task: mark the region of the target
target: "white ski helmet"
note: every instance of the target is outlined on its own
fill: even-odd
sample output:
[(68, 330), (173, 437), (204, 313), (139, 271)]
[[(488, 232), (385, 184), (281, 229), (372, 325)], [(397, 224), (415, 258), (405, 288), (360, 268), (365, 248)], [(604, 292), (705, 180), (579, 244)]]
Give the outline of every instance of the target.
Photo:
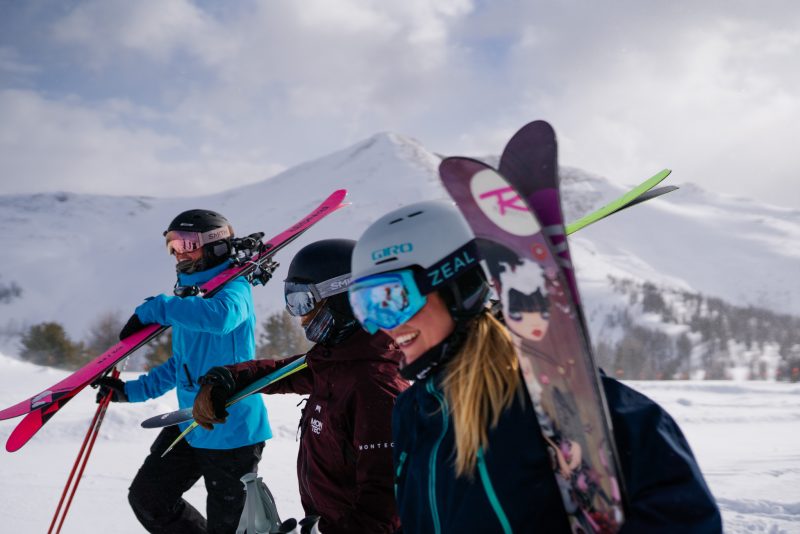
[(474, 234), (458, 210), (450, 201), (423, 201), (404, 206), (385, 215), (369, 226), (356, 243), (352, 258), (352, 282), (372, 275), (409, 268), (422, 271), (425, 275), (415, 277), (421, 293), (425, 294), (444, 289), (443, 295), (454, 315), (466, 314), (471, 315), (483, 308), (488, 292), (488, 284), (479, 263), (478, 250)]

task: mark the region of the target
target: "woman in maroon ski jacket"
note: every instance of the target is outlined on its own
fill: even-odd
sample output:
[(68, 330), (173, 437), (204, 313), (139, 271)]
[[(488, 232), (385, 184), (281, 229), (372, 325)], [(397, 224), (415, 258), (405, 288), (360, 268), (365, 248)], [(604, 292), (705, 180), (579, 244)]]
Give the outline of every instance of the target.
[[(391, 412), (396, 398), (410, 384), (397, 373), (401, 355), (389, 336), (382, 333), (371, 335), (362, 330), (353, 316), (345, 293), (349, 279), (350, 255), (355, 242), (346, 240), (323, 240), (304, 247), (293, 259), (285, 285), (287, 310), (300, 318), (308, 338), (317, 344), (306, 354), (307, 368), (291, 375), (262, 390), (265, 394), (290, 393), (309, 395), (300, 420), (301, 437), (297, 465), (302, 506), (308, 515), (321, 515), (320, 530), (326, 534), (366, 532), (372, 533), (395, 532), (399, 527), (393, 492)], [(260, 360), (212, 369), (201, 381), (205, 383), (195, 403), (195, 419), (206, 427), (225, 419), (213, 397), (221, 399), (302, 356), (295, 356), (280, 361)]]

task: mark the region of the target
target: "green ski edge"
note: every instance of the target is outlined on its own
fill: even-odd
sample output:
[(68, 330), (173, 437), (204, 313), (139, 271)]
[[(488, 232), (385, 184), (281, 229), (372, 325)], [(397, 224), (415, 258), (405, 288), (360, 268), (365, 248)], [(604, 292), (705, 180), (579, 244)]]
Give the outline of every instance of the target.
[[(665, 179), (671, 172), (670, 168), (663, 170), (608, 204), (574, 222), (570, 223), (566, 226), (566, 233), (571, 234), (612, 214), (630, 205), (640, 197), (649, 191)], [(659, 194), (667, 193), (675, 189), (667, 189)], [(655, 195), (644, 200), (661, 195)]]
[[(252, 383), (248, 387), (236, 394), (226, 403), (226, 408), (256, 393), (262, 389), (307, 367), (306, 358), (303, 356), (290, 364)], [(195, 420), (170, 444), (161, 456), (162, 457), (166, 456), (175, 446), (199, 425)]]

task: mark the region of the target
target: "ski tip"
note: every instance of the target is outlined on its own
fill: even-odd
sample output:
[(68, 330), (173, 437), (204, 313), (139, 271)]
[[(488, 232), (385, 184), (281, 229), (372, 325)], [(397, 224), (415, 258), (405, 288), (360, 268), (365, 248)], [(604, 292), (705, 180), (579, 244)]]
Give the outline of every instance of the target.
[(7, 452), (12, 453), (17, 451), (21, 449), (27, 442), (29, 438), (25, 439), (21, 439), (12, 432), (8, 439), (6, 443), (5, 448)]

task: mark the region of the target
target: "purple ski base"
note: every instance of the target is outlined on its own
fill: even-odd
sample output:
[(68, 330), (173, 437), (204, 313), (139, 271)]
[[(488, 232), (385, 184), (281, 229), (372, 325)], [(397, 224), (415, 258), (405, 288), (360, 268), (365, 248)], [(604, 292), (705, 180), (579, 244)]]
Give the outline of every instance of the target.
[[(520, 366), (527, 391), (533, 403), (542, 434), (549, 447), (555, 476), (573, 532), (617, 532), (624, 520), (619, 469), (608, 412), (581, 318), (580, 309), (573, 298), (559, 258), (553, 254), (550, 242), (536, 218), (516, 191), (497, 171), (481, 162), (464, 158), (446, 158), (439, 167), (443, 183), (465, 217), (479, 241), (479, 248), (493, 286), (501, 300), (505, 321), (517, 347)], [(525, 306), (514, 308), (522, 300)]]
[[(0, 411), (0, 420), (7, 419), (27, 414), (12, 432), (6, 444), (6, 448), (10, 453), (18, 450), (59, 410), (73, 397), (102, 374), (169, 327), (160, 325), (149, 325), (116, 344), (107, 351), (50, 388), (13, 406)], [(344, 189), (334, 192), (309, 214), (287, 229), (264, 243), (263, 251), (244, 264), (231, 266), (201, 286), (200, 291), (203, 297), (211, 296), (230, 280), (254, 270), (256, 262), (269, 258), (274, 254), (323, 218), (344, 206), (342, 203), (347, 193)]]

